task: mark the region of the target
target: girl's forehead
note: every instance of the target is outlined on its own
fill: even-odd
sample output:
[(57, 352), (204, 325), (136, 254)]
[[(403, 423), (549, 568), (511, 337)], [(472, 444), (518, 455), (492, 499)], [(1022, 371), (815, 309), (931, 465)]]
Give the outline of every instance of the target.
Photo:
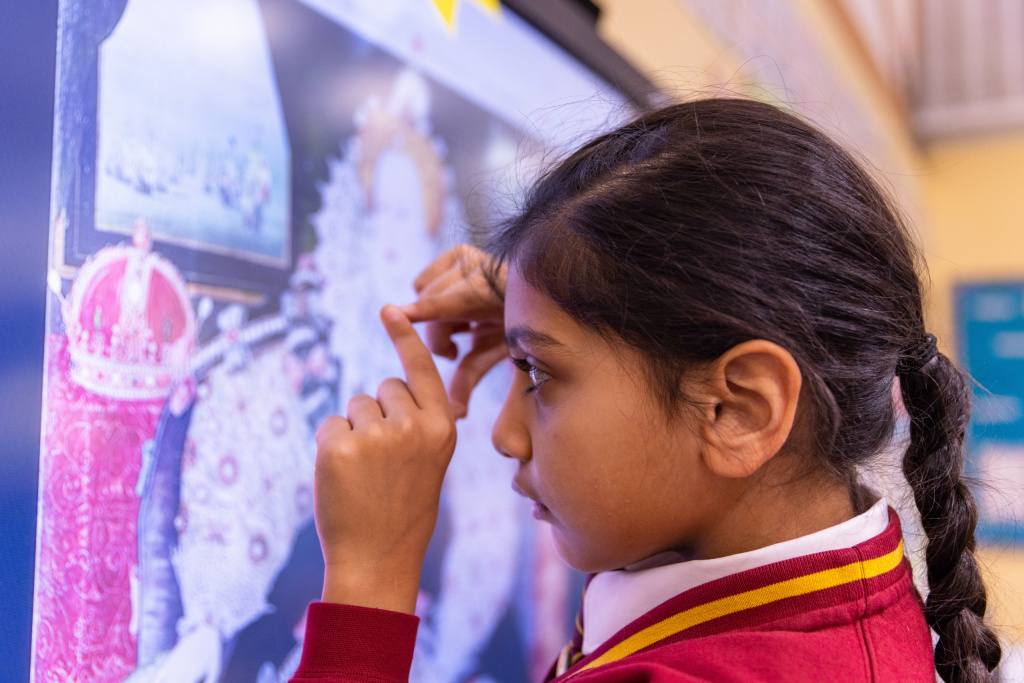
[(506, 284), (505, 299), (505, 319), (506, 329), (526, 327), (542, 332), (546, 331), (540, 328), (552, 327), (561, 328), (579, 326), (566, 312), (562, 310), (550, 296), (528, 283), (515, 268), (510, 267)]
[(510, 349), (518, 348), (535, 353), (542, 352), (552, 357), (558, 356), (566, 360), (592, 361), (594, 352), (600, 353), (612, 349), (609, 341), (597, 332), (580, 324), (558, 305), (549, 295), (527, 283), (517, 271), (510, 267), (505, 291), (505, 317), (506, 341)]

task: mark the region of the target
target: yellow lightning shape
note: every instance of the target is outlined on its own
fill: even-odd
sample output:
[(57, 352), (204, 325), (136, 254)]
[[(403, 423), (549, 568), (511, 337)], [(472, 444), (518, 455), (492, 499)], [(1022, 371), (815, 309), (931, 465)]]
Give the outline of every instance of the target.
[[(459, 3), (467, 0), (432, 0), (444, 19), (449, 28), (453, 28), (454, 24), (455, 16)], [(500, 0), (471, 0), (495, 13), (500, 11)]]

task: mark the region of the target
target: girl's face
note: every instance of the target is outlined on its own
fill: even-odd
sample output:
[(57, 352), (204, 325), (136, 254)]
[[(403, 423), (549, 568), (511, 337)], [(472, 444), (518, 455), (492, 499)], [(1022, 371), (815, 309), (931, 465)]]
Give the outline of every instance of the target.
[(552, 525), (557, 546), (565, 562), (587, 573), (618, 569), (664, 551), (692, 552), (702, 529), (711, 527), (719, 488), (704, 464), (696, 411), (682, 407), (668, 417), (644, 374), (639, 355), (629, 347), (611, 345), (599, 335), (577, 324), (545, 295), (526, 284), (513, 267), (508, 274), (505, 305), (505, 322), (510, 355), (519, 369), (492, 434), (497, 451), (520, 462), (512, 486), (534, 501), (534, 515)]

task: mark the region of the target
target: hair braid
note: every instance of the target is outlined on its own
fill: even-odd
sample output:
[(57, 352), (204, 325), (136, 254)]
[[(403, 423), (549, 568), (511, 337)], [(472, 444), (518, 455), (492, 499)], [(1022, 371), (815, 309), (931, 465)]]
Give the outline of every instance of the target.
[[(904, 403), (911, 420), (910, 444), (903, 461), (904, 472), (914, 494), (928, 540), (926, 555), (930, 591), (925, 608), (926, 620), (939, 637), (935, 650), (936, 671), (948, 683), (970, 683), (996, 680), (990, 672), (1000, 663), (1001, 651), (997, 638), (983, 619), (986, 608), (986, 592), (974, 554), (977, 511), (975, 501), (962, 476), (964, 436), (970, 413), (969, 393), (962, 374), (944, 355), (935, 351), (933, 357), (921, 364), (920, 354), (908, 353), (911, 363), (902, 363), (898, 369)], [(925, 347), (934, 347), (932, 338), (926, 340)]]

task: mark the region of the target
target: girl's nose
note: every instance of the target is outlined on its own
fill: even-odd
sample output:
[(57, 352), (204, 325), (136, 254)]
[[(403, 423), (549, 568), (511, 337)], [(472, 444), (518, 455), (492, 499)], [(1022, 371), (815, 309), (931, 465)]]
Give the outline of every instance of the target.
[(525, 415), (522, 397), (522, 392), (514, 381), (511, 386), (502, 408), (494, 424), (492, 432), (492, 443), (499, 454), (525, 462), (531, 458), (531, 444), (528, 430), (524, 419)]

